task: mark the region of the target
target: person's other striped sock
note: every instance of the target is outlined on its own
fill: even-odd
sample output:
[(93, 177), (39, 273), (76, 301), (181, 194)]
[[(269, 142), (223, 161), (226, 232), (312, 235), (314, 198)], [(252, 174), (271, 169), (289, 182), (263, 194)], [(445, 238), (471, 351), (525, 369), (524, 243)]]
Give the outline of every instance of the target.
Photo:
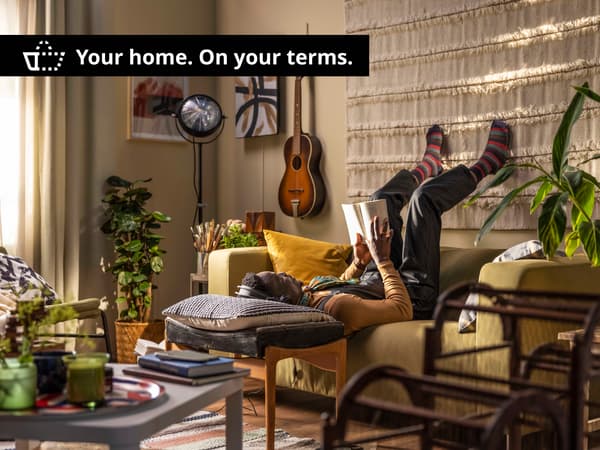
[(494, 120), (492, 123), (487, 143), (483, 153), (478, 160), (470, 169), (478, 182), (489, 174), (495, 174), (498, 170), (504, 166), (510, 154), (509, 146), (510, 132), (508, 125), (504, 122), (499, 120)]
[(429, 177), (434, 177), (440, 174), (443, 170), (441, 159), (441, 150), (443, 139), (443, 131), (440, 126), (434, 125), (428, 130), (426, 138), (427, 146), (421, 162), (411, 172), (419, 184)]

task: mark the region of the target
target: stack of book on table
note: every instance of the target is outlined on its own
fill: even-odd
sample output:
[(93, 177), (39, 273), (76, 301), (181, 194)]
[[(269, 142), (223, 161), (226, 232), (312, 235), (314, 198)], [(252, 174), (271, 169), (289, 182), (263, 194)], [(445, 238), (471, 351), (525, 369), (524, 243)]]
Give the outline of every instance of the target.
[(232, 359), (206, 353), (187, 350), (176, 350), (172, 351), (164, 351), (143, 355), (138, 358), (138, 365), (124, 368), (122, 373), (134, 376), (195, 385), (201, 385), (236, 377), (240, 371), (234, 368)]

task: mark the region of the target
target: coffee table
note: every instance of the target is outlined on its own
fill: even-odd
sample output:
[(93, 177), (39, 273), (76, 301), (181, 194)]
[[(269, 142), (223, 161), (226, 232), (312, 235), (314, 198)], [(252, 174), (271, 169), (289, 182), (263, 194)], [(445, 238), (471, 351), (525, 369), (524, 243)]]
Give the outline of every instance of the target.
[[(249, 372), (240, 372), (238, 377), (211, 384), (199, 386), (192, 386), (159, 381), (164, 386), (166, 394), (154, 400), (133, 407), (117, 408), (110, 412), (29, 416), (7, 415), (0, 416), (0, 429), (9, 431), (16, 440), (16, 450), (35, 449), (41, 441), (95, 442), (108, 444), (112, 450), (128, 450), (139, 449), (140, 441), (208, 405), (224, 398), (226, 399), (226, 444), (228, 449), (242, 450), (242, 401), (243, 379)], [(112, 364), (115, 376), (122, 376), (122, 369), (129, 365), (119, 364)]]

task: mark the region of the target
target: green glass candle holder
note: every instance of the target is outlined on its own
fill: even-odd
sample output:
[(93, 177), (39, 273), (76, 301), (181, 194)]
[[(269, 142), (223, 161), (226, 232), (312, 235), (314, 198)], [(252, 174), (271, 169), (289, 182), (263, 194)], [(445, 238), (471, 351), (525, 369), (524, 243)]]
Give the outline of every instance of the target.
[(34, 407), (36, 396), (37, 370), (33, 363), (22, 365), (15, 359), (7, 359), (8, 368), (0, 368), (0, 410), (11, 410), (28, 409)]
[(109, 353), (91, 352), (64, 356), (63, 360), (67, 366), (67, 400), (71, 403), (85, 406), (90, 408), (94, 408), (102, 404), (104, 400), (105, 386), (105, 365), (109, 360)]

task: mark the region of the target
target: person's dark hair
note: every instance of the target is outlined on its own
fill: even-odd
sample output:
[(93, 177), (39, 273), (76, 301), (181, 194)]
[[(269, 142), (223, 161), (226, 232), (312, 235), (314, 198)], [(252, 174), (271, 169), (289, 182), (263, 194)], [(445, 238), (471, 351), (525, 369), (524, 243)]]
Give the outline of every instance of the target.
[(273, 296), (264, 282), (255, 272), (247, 272), (243, 278), (237, 292), (236, 293), (238, 297), (263, 299), (285, 303), (290, 303), (288, 296)]
[(243, 278), (241, 284), (260, 291), (267, 293), (266, 289), (267, 289), (265, 284), (261, 278), (257, 276), (255, 272), (247, 272)]

